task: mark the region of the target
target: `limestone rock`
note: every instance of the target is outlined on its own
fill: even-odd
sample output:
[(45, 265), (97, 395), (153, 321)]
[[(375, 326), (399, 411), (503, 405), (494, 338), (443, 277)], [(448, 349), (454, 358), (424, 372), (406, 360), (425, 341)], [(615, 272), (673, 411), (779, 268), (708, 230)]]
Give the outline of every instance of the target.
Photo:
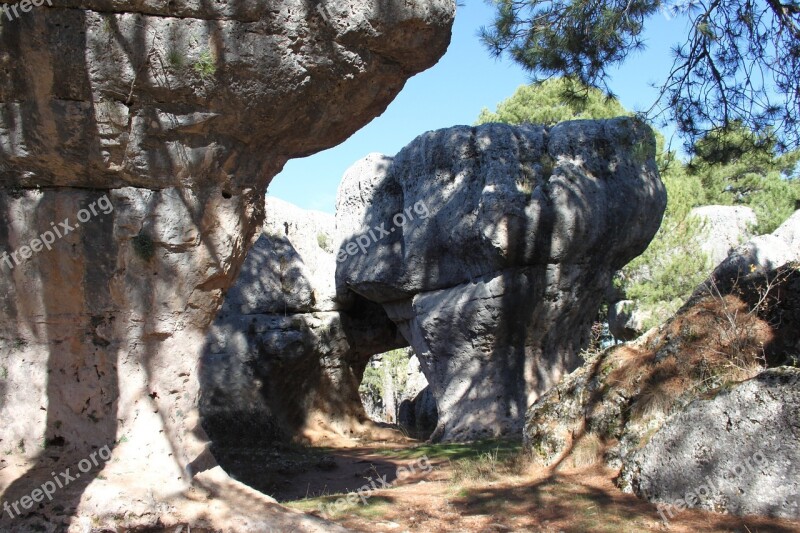
[(627, 341), (637, 338), (644, 330), (645, 321), (650, 317), (649, 313), (637, 307), (636, 302), (632, 300), (620, 300), (613, 304), (609, 305), (608, 315), (607, 319), (610, 333), (615, 339)]
[(420, 439), (428, 439), (435, 430), (438, 424), (438, 410), (435, 399), (429, 386), (427, 386), (411, 399), (404, 400), (400, 405), (399, 412), (398, 423), (410, 433)]
[(407, 366), (406, 384), (403, 393), (403, 399), (416, 398), (421, 391), (428, 387), (428, 383), (421, 369), (421, 366), (418, 357), (412, 353)]
[(782, 367), (765, 371), (752, 379), (720, 392), (712, 399), (697, 400), (667, 422), (649, 441), (626, 462), (621, 477), (638, 495), (659, 503), (659, 514), (667, 520), (681, 507), (694, 507), (740, 515), (756, 514), (796, 519), (800, 518), (800, 409), (800, 369)]
[(800, 261), (800, 210), (798, 210), (771, 234), (754, 237), (734, 250), (717, 266), (710, 277), (718, 283), (730, 283), (753, 272), (763, 273), (774, 269), (791, 262)]
[[(8, 377), (3, 380), (0, 418), (14, 422), (0, 426), (2, 443), (14, 443), (13, 461), (28, 461), (26, 478), (13, 468), (0, 470), (5, 499), (15, 501), (99, 448), (112, 446), (112, 459), (14, 522), (15, 527), (78, 529), (87, 519), (95, 529), (140, 528), (207, 514), (210, 529), (220, 529), (219, 516), (228, 516), (225, 530), (331, 530), (320, 521), (270, 506), (269, 499), (234, 482), (216, 467), (198, 418), (199, 364), (209, 328), (262, 223), (266, 185), (288, 160), (334, 146), (381, 113), (412, 75), (434, 64), (447, 48), (454, 11), (452, 0), (353, 2), (320, 10), (303, 1), (200, 2), (191, 0), (161, 3), (120, 0), (64, 1), (56, 7), (41, 6), (2, 28), (0, 101), (0, 246), (11, 258), (0, 278), (0, 358)], [(186, 495), (199, 487), (216, 496), (200, 505)], [(45, 249), (40, 241), (63, 221), (67, 224)], [(108, 200), (112, 210), (97, 209)], [(298, 306), (311, 300), (300, 294)]]
[(632, 118), (603, 121), (573, 121), (551, 127), (489, 124), (474, 128), (458, 127), (422, 134), (393, 158), (374, 155), (347, 172), (340, 187), (337, 203), (337, 222), (342, 243), (337, 255), (337, 293), (345, 296), (350, 291), (382, 304), (418, 355), (438, 406), (439, 424), (433, 439), (463, 440), (521, 431), (524, 414), (533, 400), (579, 364), (577, 354), (588, 339), (589, 329), (612, 273), (644, 250), (658, 228), (667, 198), (655, 167), (652, 131)]
[(747, 240), (752, 236), (752, 229), (757, 223), (756, 213), (751, 208), (744, 206), (706, 205), (692, 209), (689, 215), (699, 218), (704, 224), (698, 237), (700, 250), (707, 254), (708, 258), (712, 265), (717, 265), (728, 256), (729, 252)]
[(201, 413), (204, 425), (216, 447), (264, 446), (271, 441), (318, 440), (331, 434), (346, 435), (357, 434), (372, 429), (357, 391), (365, 366), (372, 356), (407, 344), (379, 305), (360, 298), (353, 298), (347, 308), (335, 300), (334, 216), (319, 212), (307, 211), (269, 196), (266, 206), (268, 212), (262, 233), (249, 253), (236, 282), (230, 290), (210, 331), (201, 366)]
[(774, 236), (781, 239), (786, 243), (790, 250), (794, 250), (795, 254), (800, 254), (800, 210), (797, 210), (780, 226), (773, 232)]
[[(727, 292), (698, 291), (675, 316), (633, 342), (612, 347), (590, 359), (536, 401), (527, 413), (523, 444), (542, 464), (573, 464), (588, 446), (604, 455), (593, 458), (613, 468), (627, 467), (631, 457), (648, 442), (656, 432), (695, 401), (728, 389), (731, 385), (755, 376), (763, 370), (763, 365), (782, 366), (800, 361), (800, 269), (789, 264), (765, 275), (754, 273), (727, 287)], [(592, 446), (598, 439), (602, 446)]]

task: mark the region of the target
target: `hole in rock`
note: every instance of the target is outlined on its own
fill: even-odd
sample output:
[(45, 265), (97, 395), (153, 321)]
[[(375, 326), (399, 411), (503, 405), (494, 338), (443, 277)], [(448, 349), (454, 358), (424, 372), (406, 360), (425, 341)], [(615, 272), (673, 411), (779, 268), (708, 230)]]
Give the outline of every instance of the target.
[(410, 450), (430, 435), (437, 423), (436, 416), (419, 415), (415, 407), (418, 398), (429, 398), (427, 383), (411, 350), (401, 347), (407, 344), (381, 305), (352, 293), (344, 302), (336, 302), (334, 275), (337, 266), (333, 216), (301, 212), (282, 201), (268, 197), (264, 227), (250, 251), (206, 338), (200, 369), (200, 413), (203, 427), (211, 443), (211, 453), (225, 472), (239, 481), (284, 503), (344, 495), (375, 484), (383, 487), (402, 477), (401, 483), (419, 483), (431, 471), (420, 472), (419, 457)]
[[(208, 415), (213, 409), (205, 409), (203, 425), (212, 440), (212, 453), (224, 470), (234, 478), (282, 502), (308, 501), (316, 505), (329, 500), (333, 501), (357, 490), (372, 490), (392, 484), (420, 482), (430, 473), (430, 466), (409, 450), (421, 444), (430, 435), (437, 423), (435, 403), (428, 393), (428, 383), (420, 369), (418, 360), (410, 348), (402, 348), (373, 356), (364, 366), (360, 385), (352, 398), (329, 397), (316, 391), (305, 397), (292, 397), (292, 404), (301, 404), (309, 413), (301, 428), (295, 432), (287, 431), (287, 427), (297, 427), (296, 413), (284, 412), (265, 417), (262, 413), (241, 412), (233, 419), (228, 411), (224, 417)], [(263, 388), (261, 393), (269, 398), (276, 381), (263, 374), (256, 380)], [(316, 370), (307, 368), (297, 373), (288, 373), (278, 381), (292, 381), (298, 375), (309, 376)], [(320, 405), (331, 408), (328, 413), (321, 412)]]
[(420, 440), (426, 440), (436, 427), (437, 419), (435, 402), (428, 392), (428, 383), (420, 368), (419, 361), (411, 348), (402, 348), (373, 356), (366, 366), (359, 390), (359, 394), (368, 417), (375, 423), (395, 425), (406, 436)]

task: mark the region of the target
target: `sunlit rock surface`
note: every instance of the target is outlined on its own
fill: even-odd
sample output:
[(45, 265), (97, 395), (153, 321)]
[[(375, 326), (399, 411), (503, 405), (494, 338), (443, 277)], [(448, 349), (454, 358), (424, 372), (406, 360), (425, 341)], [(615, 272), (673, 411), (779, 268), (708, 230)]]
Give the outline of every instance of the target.
[[(15, 527), (76, 530), (203, 522), (213, 529), (252, 531), (301, 529), (331, 531), (317, 519), (282, 510), (264, 496), (226, 477), (208, 451), (208, 438), (198, 422), (199, 366), (208, 328), (261, 226), (266, 185), (291, 157), (304, 156), (339, 143), (384, 110), (410, 76), (433, 65), (447, 48), (454, 12), (453, 0), (354, 2), (325, 5), (324, 14), (306, 1), (134, 2), (123, 0), (64, 1), (42, 6), (0, 27), (0, 170), (0, 248), (10, 254), (0, 277), (0, 371), (0, 432), (7, 468), (0, 469), (3, 499), (14, 503), (43, 483), (108, 444), (113, 456), (103, 467), (95, 466), (53, 497), (13, 518)], [(68, 227), (54, 239), (44, 235), (64, 221)], [(105, 197), (113, 209), (97, 209)]]
[(767, 370), (752, 379), (718, 392), (714, 397), (697, 400), (671, 419), (639, 450), (628, 459), (621, 474), (622, 483), (638, 495), (655, 502), (663, 519), (670, 520), (682, 507), (696, 508), (739, 515), (763, 515), (794, 519), (800, 518), (800, 449), (797, 445), (800, 431), (800, 369), (783, 367)]
[(439, 420), (433, 439), (462, 440), (521, 432), (526, 409), (565, 374), (579, 365), (578, 351), (587, 344), (590, 328), (612, 273), (643, 251), (658, 229), (667, 199), (655, 166), (653, 131), (631, 118), (598, 121), (573, 121), (552, 127), (491, 124), (474, 127), (461, 126), (422, 134), (393, 158), (373, 153), (346, 172), (337, 198), (337, 227), (342, 243), (337, 253), (337, 290), (342, 301), (352, 292), (382, 304), (417, 354), (438, 406)]

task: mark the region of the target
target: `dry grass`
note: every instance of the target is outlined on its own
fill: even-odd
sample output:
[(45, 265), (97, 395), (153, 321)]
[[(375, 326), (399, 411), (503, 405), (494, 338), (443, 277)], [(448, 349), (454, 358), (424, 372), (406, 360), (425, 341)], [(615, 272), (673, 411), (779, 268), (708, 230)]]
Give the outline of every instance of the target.
[(756, 306), (752, 304), (753, 297), (740, 294), (723, 294), (714, 286), (706, 296), (698, 298), (662, 327), (655, 339), (648, 343), (621, 346), (608, 354), (602, 365), (611, 369), (606, 380), (607, 392), (618, 390), (633, 397), (630, 414), (631, 419), (639, 420), (668, 414), (682, 396), (689, 398), (729, 384), (752, 378), (766, 367), (764, 347), (774, 340), (773, 326), (759, 314), (775, 285), (767, 284), (757, 289)]
[[(704, 293), (697, 293), (670, 321), (636, 341), (595, 354), (587, 360), (586, 377), (591, 382), (580, 392), (590, 396), (578, 399), (585, 407), (569, 425), (571, 434), (557, 435), (555, 448), (544, 463), (562, 467), (590, 465), (603, 450), (609, 451), (619, 443), (618, 439), (639, 433), (639, 443), (643, 446), (668, 415), (695, 399), (710, 396), (732, 384), (752, 378), (767, 366), (771, 349), (775, 352), (775, 339), (780, 337), (779, 349), (786, 353), (786, 346), (799, 346), (800, 316), (798, 309), (800, 290), (800, 270), (790, 268), (765, 276), (748, 278), (745, 282), (722, 289), (714, 285)], [(544, 409), (541, 416), (545, 419), (533, 439), (537, 442), (547, 442), (548, 431), (563, 432), (558, 422), (548, 421), (549, 411)], [(568, 441), (560, 453), (559, 439)], [(564, 390), (560, 394), (576, 394), (574, 390)]]
[(583, 435), (577, 439), (572, 448), (569, 458), (568, 466), (575, 468), (580, 468), (593, 465), (597, 463), (601, 460), (606, 447), (604, 440), (596, 434), (591, 432)]
[(642, 380), (644, 373), (642, 369), (651, 358), (651, 354), (628, 345), (622, 345), (610, 352), (608, 356), (608, 364), (612, 366), (612, 370), (608, 376), (607, 381), (610, 386), (618, 387), (624, 390), (631, 390), (635, 388), (636, 384)]
[[(433, 474), (422, 481), (376, 492), (374, 505), (345, 510), (335, 516), (335, 521), (354, 531), (390, 533), (423, 531), (427, 533), (473, 532), (499, 532), (638, 533), (646, 531), (660, 531), (672, 533), (720, 533), (734, 530), (767, 533), (791, 533), (800, 530), (800, 523), (760, 517), (738, 517), (695, 510), (683, 510), (672, 519), (668, 527), (662, 522), (654, 505), (618, 490), (612, 480), (617, 473), (598, 464), (580, 468), (565, 468), (559, 471), (528, 465), (521, 474), (514, 465), (515, 454), (503, 455), (502, 450), (488, 458), (483, 442), (478, 453), (471, 455), (470, 463), (459, 460), (443, 461)], [(477, 473), (470, 482), (455, 486), (452, 479), (460, 477), (459, 468), (472, 463)], [(583, 445), (589, 452), (600, 440), (590, 435)], [(402, 456), (407, 458), (407, 450), (399, 450)], [(456, 450), (459, 455), (463, 453), (463, 445)], [(442, 451), (449, 454), (451, 450), (442, 447)]]
[(470, 457), (452, 461), (452, 475), (450, 481), (454, 486), (461, 486), (467, 484), (483, 483), (494, 481), (502, 477), (524, 475), (532, 463), (529, 454), (520, 452), (504, 456), (499, 455), (499, 449), (480, 453), (477, 457)]

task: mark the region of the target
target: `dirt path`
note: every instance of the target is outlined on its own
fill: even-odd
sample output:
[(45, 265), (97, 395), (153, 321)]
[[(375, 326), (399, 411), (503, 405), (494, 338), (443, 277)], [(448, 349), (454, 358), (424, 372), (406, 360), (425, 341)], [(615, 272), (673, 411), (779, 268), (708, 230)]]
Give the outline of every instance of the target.
[[(413, 446), (409, 443), (391, 448), (375, 444), (356, 449), (326, 449), (325, 454), (332, 457), (336, 466), (322, 473), (309, 470), (294, 477), (291, 488), (282, 493), (283, 501), (299, 494), (299, 499), (286, 502), (289, 506), (328, 518), (355, 531), (372, 532), (549, 532), (582, 533), (587, 532), (630, 533), (657, 531), (682, 533), (741, 532), (800, 533), (800, 523), (759, 517), (741, 518), (694, 510), (681, 512), (667, 523), (662, 520), (655, 506), (617, 489), (613, 482), (616, 472), (597, 466), (555, 472), (527, 465), (521, 468), (512, 447), (493, 453), (484, 451), (492, 445), (481, 444), (471, 455), (467, 445)], [(346, 502), (347, 493), (365, 485), (370, 489), (351, 496), (351, 503)], [(384, 488), (381, 483), (369, 484), (384, 475), (390, 486)], [(414, 474), (397, 473), (398, 467), (415, 468)], [(305, 497), (305, 491), (316, 496), (321, 486), (323, 497)]]
[(396, 483), (398, 470), (410, 466), (417, 461), (412, 458), (404, 459), (381, 452), (390, 448), (399, 452), (410, 448), (419, 442), (400, 436), (392, 442), (384, 441), (361, 443), (357, 441), (338, 441), (328, 446), (309, 447), (295, 446), (283, 446), (267, 450), (255, 448), (238, 448), (216, 449), (214, 453), (222, 467), (234, 478), (273, 497), (280, 502), (346, 493), (357, 490), (373, 481), (379, 486)]

